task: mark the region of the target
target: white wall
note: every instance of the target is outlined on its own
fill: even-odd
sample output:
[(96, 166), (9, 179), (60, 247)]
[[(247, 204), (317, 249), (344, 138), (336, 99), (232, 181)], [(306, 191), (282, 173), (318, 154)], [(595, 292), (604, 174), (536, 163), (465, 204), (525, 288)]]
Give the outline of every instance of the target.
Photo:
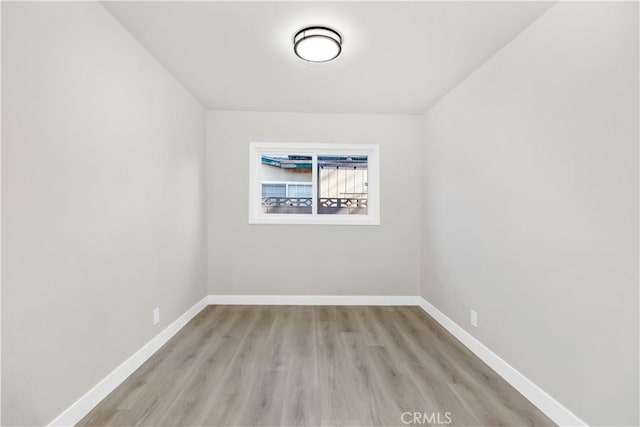
[[(588, 423), (595, 425), (638, 425), (638, 3), (558, 3), (424, 115), (423, 189), (422, 294), (425, 298)], [(479, 328), (469, 327), (469, 309), (479, 312)]]
[[(2, 25), (2, 230), (2, 363), (3, 425), (45, 425), (206, 293), (204, 113), (200, 105), (171, 77), (99, 3), (3, 2)], [(152, 327), (152, 308), (161, 307), (161, 324)]]
[[(419, 159), (422, 125), (420, 116), (355, 115), (231, 112), (215, 111), (208, 113), (207, 125), (208, 193), (208, 278), (210, 294), (377, 295), (417, 295), (419, 290)], [(250, 141), (267, 142), (334, 142), (364, 144), (380, 144), (381, 170), (381, 226), (275, 225), (248, 225), (248, 150)]]

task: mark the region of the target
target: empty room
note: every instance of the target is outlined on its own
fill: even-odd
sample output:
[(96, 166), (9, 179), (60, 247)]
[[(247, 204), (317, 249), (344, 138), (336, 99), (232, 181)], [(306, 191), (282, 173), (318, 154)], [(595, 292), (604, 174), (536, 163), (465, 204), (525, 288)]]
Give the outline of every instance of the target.
[(635, 1), (287, 1), (1, 1), (1, 426), (212, 426), (636, 426), (640, 425), (639, 158), (639, 3)]

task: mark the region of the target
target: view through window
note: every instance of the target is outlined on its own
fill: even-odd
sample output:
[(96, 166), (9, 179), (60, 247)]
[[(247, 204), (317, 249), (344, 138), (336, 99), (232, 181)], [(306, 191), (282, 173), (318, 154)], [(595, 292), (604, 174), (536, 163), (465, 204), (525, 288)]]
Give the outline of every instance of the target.
[(318, 156), (318, 171), (319, 175), (318, 184), (318, 214), (367, 214), (368, 186), (368, 155), (343, 155), (341, 156)]
[(261, 185), (262, 189), (261, 200), (262, 212), (266, 214), (312, 214), (312, 156), (288, 154), (271, 154), (267, 153), (261, 155)]

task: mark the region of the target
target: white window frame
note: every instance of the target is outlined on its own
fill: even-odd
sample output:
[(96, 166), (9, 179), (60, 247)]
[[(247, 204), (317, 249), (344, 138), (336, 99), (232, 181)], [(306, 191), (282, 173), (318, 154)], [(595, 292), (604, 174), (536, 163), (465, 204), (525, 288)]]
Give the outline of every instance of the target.
[[(304, 143), (249, 142), (249, 224), (305, 224), (328, 225), (380, 225), (380, 184), (379, 145), (375, 144)], [(323, 155), (368, 155), (367, 187), (368, 191), (368, 215), (317, 214), (317, 157)], [(261, 204), (262, 187), (261, 174), (262, 154), (285, 154), (304, 155), (312, 157), (312, 214), (268, 214), (262, 213)]]

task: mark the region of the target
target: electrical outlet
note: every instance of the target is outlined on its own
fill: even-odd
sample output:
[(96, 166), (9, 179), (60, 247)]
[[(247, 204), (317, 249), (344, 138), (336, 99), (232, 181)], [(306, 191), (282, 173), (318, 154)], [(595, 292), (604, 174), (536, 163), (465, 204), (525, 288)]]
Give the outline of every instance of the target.
[(153, 308), (153, 324), (155, 325), (159, 323), (160, 321), (160, 310), (159, 308), (155, 308), (154, 310)]
[(476, 311), (472, 310), (471, 309), (470, 316), (470, 322), (472, 326), (477, 327), (478, 325), (478, 316)]

